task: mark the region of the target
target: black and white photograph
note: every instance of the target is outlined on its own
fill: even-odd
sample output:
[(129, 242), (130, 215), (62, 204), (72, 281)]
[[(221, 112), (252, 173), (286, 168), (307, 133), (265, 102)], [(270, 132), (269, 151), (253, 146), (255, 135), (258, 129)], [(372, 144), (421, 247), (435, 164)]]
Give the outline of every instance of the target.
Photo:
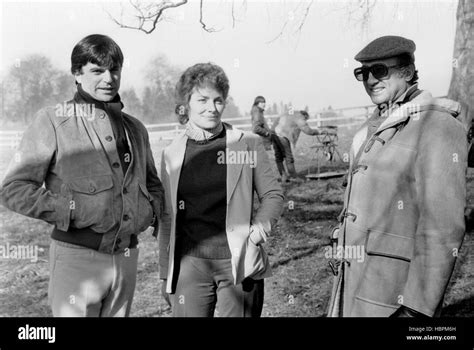
[[(321, 325), (358, 319), (346, 328), (376, 317), (376, 323), (403, 322), (406, 326), (393, 330), (395, 345), (468, 345), (469, 325), (455, 326), (474, 317), (474, 149), (472, 145), (474, 108), (474, 2), (470, 0), (273, 0), (219, 0), (7, 1), (0, 3), (0, 320), (17, 324), (7, 336), (18, 343), (69, 344), (55, 327), (41, 327), (41, 319), (66, 326), (76, 318), (161, 319), (160, 324), (207, 318), (259, 318), (263, 328), (267, 319), (311, 319)], [(111, 321), (105, 320), (91, 323), (93, 329)]]

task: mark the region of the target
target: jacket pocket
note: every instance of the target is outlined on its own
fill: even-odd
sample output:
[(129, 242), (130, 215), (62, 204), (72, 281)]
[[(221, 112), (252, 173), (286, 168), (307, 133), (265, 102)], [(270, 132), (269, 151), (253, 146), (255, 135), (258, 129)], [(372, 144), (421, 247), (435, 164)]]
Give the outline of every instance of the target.
[(350, 270), (354, 272), (348, 278), (352, 280), (352, 287), (347, 293), (356, 297), (359, 301), (354, 300), (353, 311), (355, 316), (381, 316), (395, 311), (396, 306), (400, 304), (403, 295), (414, 248), (414, 239), (387, 232), (369, 230), (366, 242), (366, 251), (367, 255), (362, 265), (354, 266), (351, 263)]
[(412, 257), (414, 246), (414, 241), (412, 238), (384, 232), (381, 231), (371, 230), (368, 235), (366, 243), (366, 251), (367, 255), (377, 255), (401, 259), (410, 262)]
[(73, 203), (71, 216), (72, 220), (72, 226), (79, 229), (89, 227), (100, 234), (109, 231), (113, 227), (115, 223), (113, 205), (113, 183), (111, 175), (99, 175), (73, 179), (69, 181), (68, 185), (72, 193)]
[(145, 231), (152, 223), (153, 217), (153, 207), (151, 203), (153, 199), (151, 195), (148, 191), (145, 185), (139, 183), (140, 192), (138, 195), (138, 211), (137, 215), (138, 219), (137, 227), (139, 232)]

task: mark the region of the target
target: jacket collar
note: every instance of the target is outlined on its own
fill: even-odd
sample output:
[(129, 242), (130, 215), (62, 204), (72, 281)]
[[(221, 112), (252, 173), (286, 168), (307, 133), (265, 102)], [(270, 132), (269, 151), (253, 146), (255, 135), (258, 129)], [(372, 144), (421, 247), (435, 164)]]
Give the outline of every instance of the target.
[(416, 83), (408, 88), (395, 102), (395, 104), (400, 105), (401, 105), (410, 101), (416, 97), (421, 90), (418, 90), (418, 84)]
[[(227, 135), (226, 144), (227, 147), (226, 152), (232, 152), (237, 155), (239, 151), (248, 151), (248, 145), (244, 142), (240, 142), (243, 136), (243, 132), (241, 130), (235, 129), (230, 124), (224, 124), (226, 131)], [(227, 204), (229, 204), (231, 198), (237, 185), (239, 179), (244, 165), (241, 162), (236, 164), (227, 164), (227, 175), (226, 179), (227, 189)]]
[[(421, 106), (426, 104), (433, 99), (431, 94), (426, 91), (420, 91), (414, 98), (407, 102), (392, 110), (389, 115), (379, 127), (375, 133), (378, 134), (387, 129), (404, 122), (413, 114), (419, 113)], [(377, 113), (377, 109), (376, 111), (373, 113)]]
[(118, 114), (122, 110), (124, 106), (118, 93), (116, 95), (111, 101), (107, 102), (99, 101), (95, 99), (89, 94), (83, 90), (81, 84), (77, 84), (77, 90), (74, 96), (73, 101), (78, 104), (85, 103), (94, 105), (96, 109), (97, 108), (105, 110), (109, 109), (113, 109), (114, 111), (118, 111)]
[[(166, 153), (168, 155), (164, 161), (168, 161), (170, 184), (170, 192), (173, 210), (175, 213), (177, 210), (176, 206), (177, 198), (177, 192), (181, 170), (184, 159), (188, 137), (184, 131), (178, 135), (167, 148)], [(243, 134), (242, 130), (235, 129), (231, 124), (223, 123), (226, 130), (226, 153), (230, 151), (238, 152), (239, 151), (248, 150), (247, 145), (241, 141)], [(227, 199), (227, 204), (229, 202), (238, 182), (244, 164), (227, 164), (227, 175), (226, 179)]]
[(205, 130), (200, 128), (196, 125), (190, 120), (186, 123), (185, 135), (186, 133), (187, 137), (196, 141), (205, 141), (210, 140), (217, 137), (222, 132), (223, 128), (223, 124), (222, 122), (213, 129), (209, 130)]

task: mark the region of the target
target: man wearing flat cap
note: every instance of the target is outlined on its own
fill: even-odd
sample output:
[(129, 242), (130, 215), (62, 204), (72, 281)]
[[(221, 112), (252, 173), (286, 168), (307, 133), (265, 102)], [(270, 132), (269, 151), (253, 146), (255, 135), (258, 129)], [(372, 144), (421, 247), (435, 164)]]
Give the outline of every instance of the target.
[[(439, 316), (444, 296), (465, 233), (464, 212), (466, 202), (467, 128), (460, 120), (460, 104), (452, 100), (435, 98), (428, 92), (418, 89), (414, 53), (416, 46), (412, 40), (396, 36), (383, 36), (371, 42), (354, 57), (362, 65), (354, 71), (355, 78), (362, 82), (367, 93), (376, 106), (375, 111), (354, 137), (350, 155), (350, 166), (343, 210), (339, 218), (341, 223), (333, 238), (338, 238), (338, 251), (343, 252), (336, 262), (337, 270), (328, 315), (334, 317), (382, 317)], [(363, 257), (353, 255), (354, 251), (363, 251)]]

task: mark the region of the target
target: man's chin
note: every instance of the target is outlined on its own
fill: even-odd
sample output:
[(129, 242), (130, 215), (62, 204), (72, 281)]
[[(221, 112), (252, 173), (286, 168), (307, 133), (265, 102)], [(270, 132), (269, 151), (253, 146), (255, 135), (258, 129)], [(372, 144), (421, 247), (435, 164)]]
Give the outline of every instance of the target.
[(376, 104), (374, 105), (379, 105), (387, 102), (387, 98), (384, 96), (376, 96), (378, 95), (372, 96), (372, 95), (370, 96), (372, 103)]
[(98, 94), (94, 97), (99, 101), (104, 102), (109, 102), (113, 100), (115, 98), (116, 94), (117, 93), (109, 94)]

